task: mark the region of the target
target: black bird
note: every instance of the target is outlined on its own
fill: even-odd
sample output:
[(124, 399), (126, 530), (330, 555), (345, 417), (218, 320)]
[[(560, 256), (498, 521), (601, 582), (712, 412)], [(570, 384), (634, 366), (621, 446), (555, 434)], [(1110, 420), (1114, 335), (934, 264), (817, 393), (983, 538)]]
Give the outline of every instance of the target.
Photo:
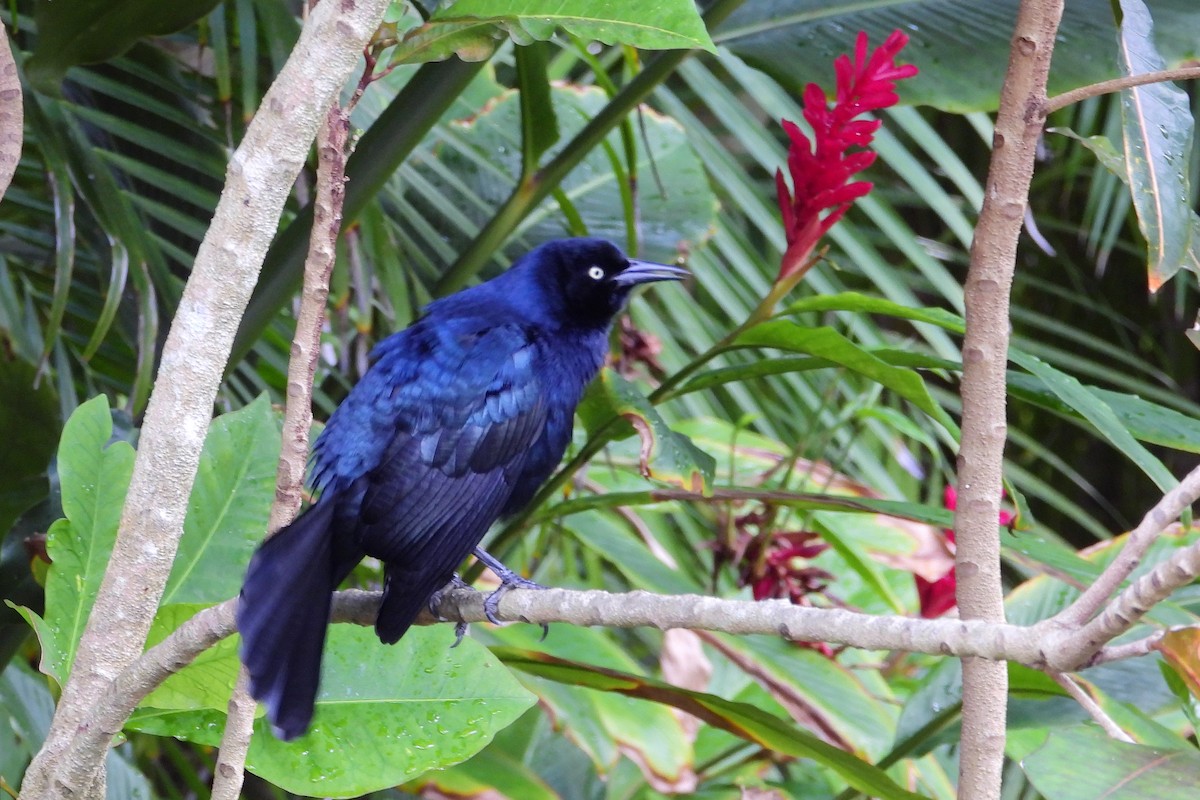
[(264, 543), (250, 561), (236, 617), (242, 638), (241, 656), (250, 676), (251, 694), (263, 703), (277, 735), (287, 740), (305, 733), (312, 718), (332, 593), (365, 555), (378, 558), (386, 565), (383, 598), (374, 629), (383, 643), (400, 640), (432, 595), (452, 579), (456, 568), (472, 551), (502, 578), (501, 590), (489, 598), (489, 615), (494, 613), (499, 593), (514, 585), (531, 585), (477, 547), (493, 521), (524, 507), (560, 461), (570, 439), (576, 404), (603, 362), (610, 325), (636, 284), (686, 277), (683, 269), (629, 259), (614, 245), (598, 238), (556, 240), (538, 247), (499, 277), (431, 303), (421, 319), (381, 342), (372, 353), (373, 364), (333, 414), (314, 445), (311, 484), (318, 499), (293, 522)]

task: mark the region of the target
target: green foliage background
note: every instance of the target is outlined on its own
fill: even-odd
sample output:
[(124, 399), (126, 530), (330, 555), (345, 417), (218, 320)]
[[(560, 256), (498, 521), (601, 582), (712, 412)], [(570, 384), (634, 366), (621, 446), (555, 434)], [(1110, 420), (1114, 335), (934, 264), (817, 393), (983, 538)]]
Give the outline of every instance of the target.
[[(991, 121), (1017, 2), (834, 3), (815, 0), (722, 0), (699, 17), (689, 0), (633, 6), (567, 0), (548, 23), (543, 1), (460, 0), (389, 54), (397, 69), (369, 89), (352, 120), (361, 133), (348, 167), (347, 228), (339, 252), (313, 403), (323, 419), (366, 367), (371, 344), (412, 320), (429, 298), (500, 270), (542, 240), (585, 233), (608, 236), (644, 258), (686, 256), (695, 281), (635, 299), (629, 316), (660, 348), (652, 362), (604, 373), (582, 407), (572, 459), (589, 463), (580, 486), (553, 485), (525, 515), (496, 529), (490, 550), (542, 583), (565, 587), (749, 596), (733, 553), (782, 531), (813, 530), (832, 546), (809, 564), (834, 576), (816, 604), (837, 603), (876, 613), (916, 613), (914, 581), (936, 529), (947, 524), (941, 488), (953, 479), (963, 276), (989, 154)], [(0, 530), (7, 532), (0, 560), (0, 778), (14, 786), (48, 726), (53, 694), (66, 675), (112, 541), (160, 346), (222, 184), (227, 158), (300, 31), (295, 8), (267, 0), (75, 3), (18, 0), (0, 12), (13, 37), (27, 102), (24, 156), (0, 209)], [(315, 728), (288, 746), (256, 726), (246, 796), (400, 796), (429, 787), (467, 797), (488, 790), (513, 798), (739, 797), (750, 786), (798, 797), (953, 797), (961, 681), (955, 661), (847, 650), (832, 658), (775, 639), (555, 627), (543, 643), (527, 627), (477, 628), (453, 651), (447, 626), (420, 630), (385, 649), (367, 631), (334, 627)], [(1134, 202), (1141, 175), (1116, 154), (1140, 135), (1116, 96), (1089, 100), (1053, 115), (1037, 172), (1014, 291), (1007, 479), (1020, 530), (1002, 533), (1012, 621), (1035, 622), (1064, 607), (1111, 556), (1117, 538), (1200, 453), (1196, 350), (1183, 334), (1197, 312), (1196, 157), (1193, 87), (1166, 120), (1179, 179), (1159, 219)], [(177, 561), (152, 637), (159, 640), (198, 610), (234, 595), (271, 503), (294, 295), (310, 218), (311, 170), (306, 171), (283, 218), (218, 401)], [(1102, 739), (1046, 676), (1013, 667), (1008, 750), (1013, 797), (1174, 797), (1200, 775), (1193, 697), (1157, 656), (1085, 671), (1088, 689), (1139, 745)], [(784, 243), (771, 178), (787, 155), (777, 119), (800, 120), (799, 91), (808, 80), (832, 87), (832, 61), (864, 29), (875, 43), (898, 27), (913, 37), (903, 56), (921, 67), (878, 133), (874, 188), (830, 234), (830, 251), (775, 317), (730, 338), (770, 288)], [(146, 698), (110, 759), (109, 797), (203, 797), (236, 671), (236, 642), (222, 643)], [(1070, 2), (1053, 63), (1055, 92), (1120, 74), (1123, 55), (1108, 2)], [(1200, 56), (1200, 12), (1190, 0), (1150, 1), (1158, 54), (1169, 67)], [(771, 501), (659, 501), (654, 485), (771, 494)], [(1146, 624), (1195, 625), (1198, 594), (1189, 586), (1153, 613)], [(613, 414), (641, 416), (656, 434), (648, 478), (640, 472), (638, 439)], [(417, 29), (433, 4), (396, 4), (387, 34)], [(1143, 571), (1196, 536), (1180, 530), (1153, 549)], [(1173, 265), (1145, 246), (1160, 231), (1176, 247)], [(43, 531), (51, 568), (25, 544)], [(1165, 278), (1187, 269), (1151, 296), (1147, 276)], [(367, 587), (379, 578), (368, 564), (353, 579)], [(1163, 166), (1152, 147), (1144, 169)]]

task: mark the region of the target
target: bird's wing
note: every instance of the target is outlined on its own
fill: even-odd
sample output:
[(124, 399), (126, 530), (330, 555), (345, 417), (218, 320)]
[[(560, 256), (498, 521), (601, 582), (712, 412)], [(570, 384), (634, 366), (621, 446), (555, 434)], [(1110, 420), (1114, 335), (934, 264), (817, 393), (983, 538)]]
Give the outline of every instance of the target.
[(402, 365), (410, 379), (393, 385), (385, 405), (393, 422), (391, 436), (376, 465), (356, 481), (361, 494), (356, 531), (360, 548), (403, 571), (438, 572), (443, 579), (478, 543), (506, 501), (530, 451), (544, 428), (547, 410), (541, 380), (535, 367), (537, 345), (533, 333), (520, 325), (507, 324), (475, 329), (443, 325), (416, 344), (421, 356), (415, 364)]

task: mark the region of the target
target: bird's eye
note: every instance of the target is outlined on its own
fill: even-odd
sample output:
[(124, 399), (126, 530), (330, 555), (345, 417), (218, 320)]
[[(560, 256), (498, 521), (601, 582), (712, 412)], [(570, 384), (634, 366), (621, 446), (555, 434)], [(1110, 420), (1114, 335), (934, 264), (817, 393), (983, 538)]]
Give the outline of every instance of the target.
[(605, 272), (600, 266), (591, 266), (588, 270), (587, 274), (591, 279), (599, 281), (605, 277)]

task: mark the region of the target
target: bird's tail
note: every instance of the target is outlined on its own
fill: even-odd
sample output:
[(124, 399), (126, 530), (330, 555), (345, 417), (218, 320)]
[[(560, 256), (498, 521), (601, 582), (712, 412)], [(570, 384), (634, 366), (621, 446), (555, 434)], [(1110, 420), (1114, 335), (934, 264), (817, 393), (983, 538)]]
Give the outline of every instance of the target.
[(322, 652), (329, 618), (332, 592), (358, 560), (336, 557), (333, 525), (335, 504), (329, 499), (317, 503), (263, 544), (251, 559), (240, 596), (236, 622), (242, 638), (241, 657), (249, 673), (251, 695), (266, 706), (268, 718), (280, 739), (292, 739), (304, 733), (311, 722), (319, 680)]

